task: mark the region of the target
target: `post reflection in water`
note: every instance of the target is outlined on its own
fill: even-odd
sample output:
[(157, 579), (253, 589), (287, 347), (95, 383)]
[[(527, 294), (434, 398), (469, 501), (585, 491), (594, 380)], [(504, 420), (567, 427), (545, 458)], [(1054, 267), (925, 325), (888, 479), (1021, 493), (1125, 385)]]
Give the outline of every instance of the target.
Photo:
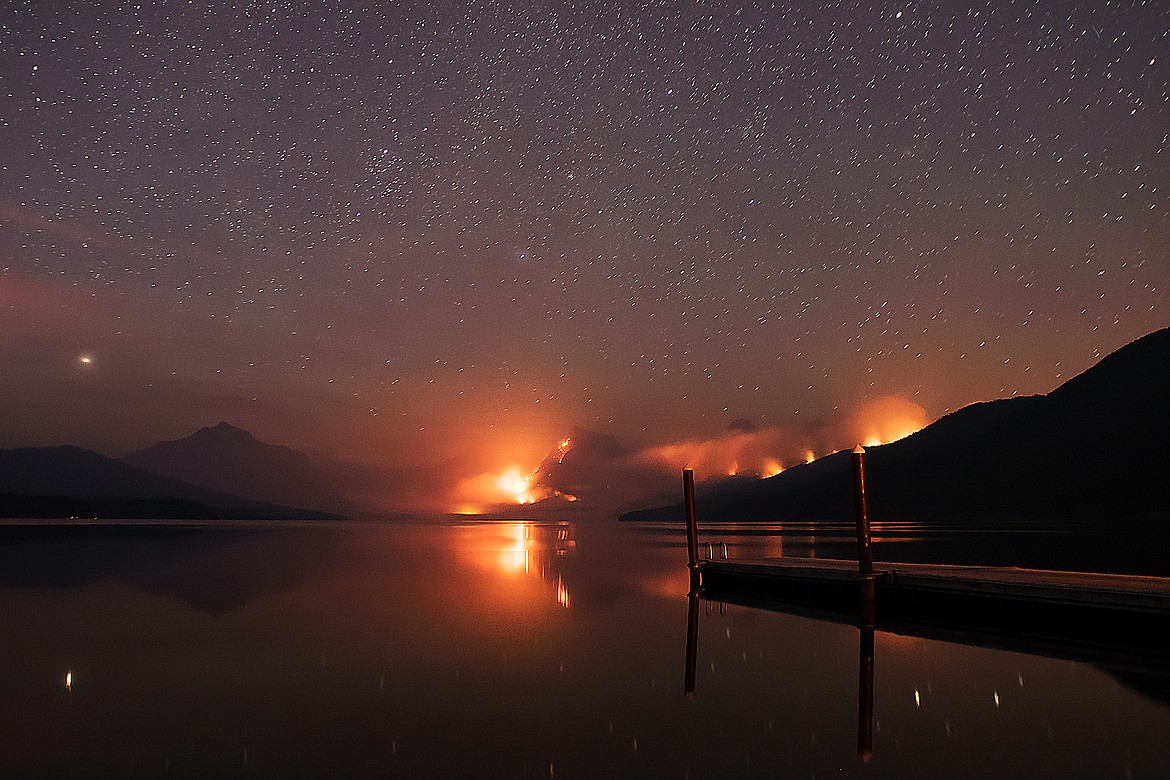
[(686, 654), (684, 685), (684, 692), (688, 699), (695, 696), (696, 680), (699, 598), (697, 593), (692, 590), (688, 596), (688, 616)]
[[(862, 608), (858, 624), (859, 640), (858, 656), (857, 733), (857, 754), (863, 763), (869, 763), (873, 755), (873, 725), (875, 650), (875, 618), (871, 601), (868, 609)], [(699, 592), (694, 587), (688, 595), (688, 614), (684, 682), (684, 695), (689, 699), (695, 698), (696, 692), (697, 649), (699, 625)], [(725, 602), (718, 602), (721, 615), (726, 607)], [(712, 600), (706, 599), (708, 607)]]
[(858, 728), (857, 745), (858, 755), (867, 764), (872, 757), (875, 647), (874, 642), (874, 632), (877, 620), (874, 593), (874, 578), (868, 577), (859, 582), (859, 608), (858, 621), (859, 639), (858, 662)]
[(859, 627), (858, 678), (858, 725), (857, 748), (859, 757), (865, 762), (869, 762), (873, 753), (873, 715), (874, 693), (874, 663), (875, 657), (873, 625)]

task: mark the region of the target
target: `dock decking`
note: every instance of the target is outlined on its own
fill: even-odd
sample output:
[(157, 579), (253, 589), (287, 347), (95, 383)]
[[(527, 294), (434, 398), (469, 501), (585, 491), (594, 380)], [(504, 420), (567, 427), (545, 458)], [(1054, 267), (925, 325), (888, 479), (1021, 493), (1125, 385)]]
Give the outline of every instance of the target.
[[(872, 575), (876, 598), (915, 594), (1044, 603), (1055, 605), (1155, 613), (1170, 613), (1170, 578), (997, 567), (874, 562)], [(784, 585), (826, 587), (832, 592), (857, 593), (857, 584), (865, 578), (858, 574), (856, 561), (824, 559), (783, 558), (779, 559), (740, 560), (703, 559), (697, 568), (702, 586), (712, 585), (731, 590), (773, 588)]]
[(873, 575), (858, 575), (857, 561), (795, 558), (755, 560), (702, 559), (694, 569), (693, 594), (705, 599), (803, 614), (901, 634), (1125, 666), (1165, 668), (1170, 659), (1170, 644), (1163, 638), (1170, 634), (1170, 578), (995, 567), (873, 562)]

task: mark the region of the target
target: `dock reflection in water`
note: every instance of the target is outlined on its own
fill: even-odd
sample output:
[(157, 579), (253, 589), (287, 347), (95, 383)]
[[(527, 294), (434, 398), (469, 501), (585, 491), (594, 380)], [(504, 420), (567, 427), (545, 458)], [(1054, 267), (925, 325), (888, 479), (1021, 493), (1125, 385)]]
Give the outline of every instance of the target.
[[(832, 609), (799, 603), (737, 598), (733, 596), (708, 597), (694, 581), (688, 597), (684, 682), (684, 695), (689, 699), (696, 697), (700, 615), (726, 617), (730, 608), (773, 612), (857, 626), (857, 754), (862, 763), (869, 763), (873, 757), (875, 689), (875, 632), (891, 640), (890, 645), (896, 649), (899, 639), (946, 641), (974, 647), (986, 648), (1096, 665), (1120, 681), (1157, 699), (1165, 699), (1170, 689), (1170, 650), (1164, 642), (1164, 631), (1156, 628), (1145, 634), (1143, 641), (1134, 641), (1135, 634), (1129, 634), (1121, 645), (1104, 636), (1099, 643), (1067, 642), (1062, 632), (1046, 633), (1039, 624), (1033, 631), (1015, 634), (1001, 630), (989, 630), (977, 624), (960, 626), (944, 621), (940, 623), (898, 621), (896, 616), (885, 621), (899, 626), (901, 633), (875, 631), (879, 624), (874, 601), (861, 600), (855, 609)], [(922, 695), (916, 687), (913, 694), (915, 707), (922, 707)], [(1000, 707), (1000, 692), (995, 690), (993, 697), (995, 708)], [(946, 727), (947, 736), (952, 735), (949, 721)], [(1024, 681), (1021, 673), (1018, 683), (1022, 689)]]
[[(858, 622), (858, 699), (857, 752), (863, 762), (868, 762), (872, 758), (873, 747), (874, 666), (875, 658), (874, 628), (872, 623)], [(684, 693), (687, 698), (694, 698), (696, 694), (700, 605), (701, 600), (708, 606), (717, 605), (718, 612), (723, 613), (727, 606), (725, 602), (706, 601), (701, 598), (698, 592), (692, 591), (688, 596), (688, 614), (685, 670), (684, 675)]]

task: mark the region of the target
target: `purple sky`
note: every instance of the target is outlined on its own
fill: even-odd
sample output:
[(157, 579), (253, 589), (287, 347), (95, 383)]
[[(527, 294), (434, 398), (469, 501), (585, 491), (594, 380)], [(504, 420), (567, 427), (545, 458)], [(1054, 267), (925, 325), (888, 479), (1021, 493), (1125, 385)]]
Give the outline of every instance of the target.
[(736, 418), (811, 443), (864, 405), (895, 396), (935, 417), (973, 401), (1048, 391), (1117, 347), (1167, 324), (1170, 238), (1170, 5), (1155, 2), (825, 3), (385, 3), (366, 11), (320, 2), (140, 3), (6, 3), (0, 22), (0, 446), (76, 443), (114, 455), (224, 419), (276, 442), (387, 465), (466, 461), (467, 475), (508, 458), (531, 466), (575, 425), (613, 435), (633, 448), (720, 437)]

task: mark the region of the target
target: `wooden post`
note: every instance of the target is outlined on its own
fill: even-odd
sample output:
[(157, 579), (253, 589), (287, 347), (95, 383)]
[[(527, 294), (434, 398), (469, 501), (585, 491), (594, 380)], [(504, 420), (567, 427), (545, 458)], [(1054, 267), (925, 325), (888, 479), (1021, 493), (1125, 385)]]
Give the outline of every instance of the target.
[(852, 452), (852, 456), (856, 525), (857, 550), (858, 558), (858, 573), (865, 578), (873, 574), (870, 531), (866, 493), (865, 474), (865, 449), (859, 444)]
[(683, 468), (684, 501), (688, 546), (688, 566), (693, 570), (699, 565), (699, 553), (695, 510), (694, 487), (694, 473), (692, 468)]

